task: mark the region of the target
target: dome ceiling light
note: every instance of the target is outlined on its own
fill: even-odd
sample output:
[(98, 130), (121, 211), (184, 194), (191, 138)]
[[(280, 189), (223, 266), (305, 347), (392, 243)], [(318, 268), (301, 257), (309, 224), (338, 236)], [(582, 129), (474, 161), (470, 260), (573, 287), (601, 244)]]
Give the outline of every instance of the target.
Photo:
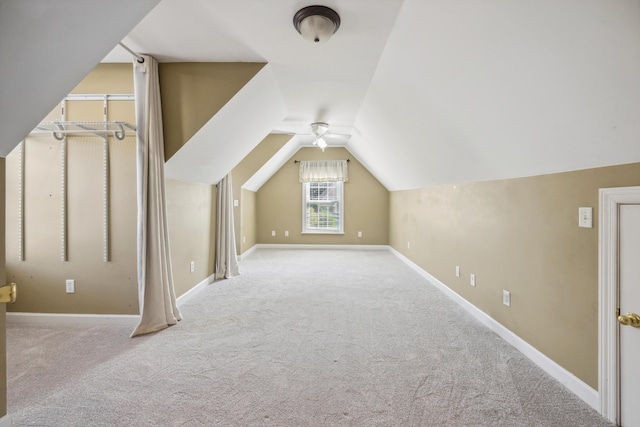
[(313, 5), (301, 9), (293, 16), (293, 24), (296, 29), (305, 39), (316, 43), (328, 41), (340, 26), (340, 16), (333, 10), (325, 6)]

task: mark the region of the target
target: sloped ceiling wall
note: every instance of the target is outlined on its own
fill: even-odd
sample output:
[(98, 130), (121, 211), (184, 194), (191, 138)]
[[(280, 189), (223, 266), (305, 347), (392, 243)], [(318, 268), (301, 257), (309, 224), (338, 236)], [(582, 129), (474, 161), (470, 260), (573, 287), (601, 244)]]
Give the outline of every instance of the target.
[(166, 178), (209, 184), (216, 184), (236, 166), (286, 115), (286, 109), (270, 65), (266, 65), (174, 154), (166, 163)]
[(506, 2), (501, 0), (466, 1), (461, 9), (460, 2), (405, 0), (354, 126), (358, 130), (348, 147), (389, 190), (396, 190), (450, 183), (518, 177), (640, 161), (640, 1), (569, 0), (565, 1)]
[(0, 144), (0, 156), (6, 156), (74, 87), (86, 75), (103, 59), (160, 0), (137, 0), (133, 2), (126, 0), (55, 0), (0, 0), (0, 128), (3, 134)]

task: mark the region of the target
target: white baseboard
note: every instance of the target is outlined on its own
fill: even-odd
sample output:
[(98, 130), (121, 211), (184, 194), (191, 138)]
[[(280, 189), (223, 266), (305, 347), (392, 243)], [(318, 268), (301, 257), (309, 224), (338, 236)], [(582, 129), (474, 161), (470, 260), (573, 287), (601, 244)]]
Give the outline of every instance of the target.
[(238, 256), (238, 260), (244, 259), (247, 257), (256, 250), (258, 245), (254, 245), (246, 251), (240, 255)]
[(14, 312), (8, 312), (6, 316), (8, 324), (35, 324), (58, 325), (90, 325), (129, 326), (134, 327), (138, 324), (140, 316), (136, 315), (97, 314), (74, 314), (42, 313)]
[(389, 250), (389, 245), (343, 245), (321, 244), (256, 244), (253, 248), (264, 249), (315, 249), (338, 250)]
[(12, 421), (10, 415), (6, 415), (1, 418), (0, 419), (0, 427), (12, 427)]
[(601, 410), (598, 392), (561, 366), (491, 317), (472, 304), (427, 272), (393, 248), (389, 247), (391, 252), (440, 290), (452, 299), (484, 325), (494, 332), (549, 374), (597, 411)]
[(205, 287), (214, 281), (214, 274), (212, 274), (185, 293), (176, 299), (176, 303), (178, 307), (179, 307), (191, 299)]
[[(6, 317), (8, 324), (72, 325), (121, 326), (129, 326), (134, 327), (140, 322), (140, 315), (95, 314), (54, 313), (7, 312)], [(185, 293), (176, 299), (176, 304), (180, 306), (189, 300), (207, 285), (213, 281), (213, 275), (211, 275)]]

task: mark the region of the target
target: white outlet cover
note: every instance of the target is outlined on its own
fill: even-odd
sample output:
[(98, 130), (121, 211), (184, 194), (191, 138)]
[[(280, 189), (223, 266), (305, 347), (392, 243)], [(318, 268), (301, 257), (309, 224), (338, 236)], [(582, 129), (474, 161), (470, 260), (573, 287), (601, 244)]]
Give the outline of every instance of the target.
[(75, 293), (75, 280), (71, 279), (67, 279), (66, 282), (66, 293)]
[(456, 266), (455, 269), (455, 273), (456, 277), (460, 277), (460, 266)]
[(362, 231), (358, 231), (357, 234), (358, 237), (362, 237)]
[(510, 292), (506, 290), (503, 290), (503, 304), (507, 306), (510, 306)]
[(289, 235), (289, 231), (285, 231), (284, 233), (285, 237), (288, 237)]
[(476, 285), (476, 278), (475, 274), (470, 274), (470, 285), (475, 287)]
[(272, 236), (276, 236), (276, 231), (274, 230), (272, 230), (271, 234)]

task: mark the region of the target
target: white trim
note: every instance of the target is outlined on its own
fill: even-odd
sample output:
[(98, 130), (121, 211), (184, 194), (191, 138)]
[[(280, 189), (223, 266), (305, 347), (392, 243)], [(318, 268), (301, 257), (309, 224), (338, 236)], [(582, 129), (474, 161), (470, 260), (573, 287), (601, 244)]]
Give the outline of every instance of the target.
[(257, 248), (258, 245), (254, 245), (246, 251), (240, 255), (238, 257), (239, 260), (244, 259), (254, 252)]
[(12, 427), (13, 424), (12, 423), (11, 416), (7, 414), (1, 418), (0, 419), (0, 427)]
[(98, 314), (71, 314), (49, 313), (10, 312), (9, 312), (7, 312), (7, 324), (36, 324), (59, 325), (98, 325), (121, 326), (130, 326), (135, 327), (139, 321), (140, 315), (134, 315)]
[(211, 275), (177, 298), (176, 304), (180, 307), (194, 297), (194, 296), (205, 288), (208, 285), (214, 281), (215, 274)]
[(599, 356), (599, 374), (600, 406), (602, 416), (614, 423), (619, 422), (618, 381), (618, 325), (616, 319), (616, 312), (618, 305), (618, 204), (640, 204), (640, 187), (636, 187), (606, 188), (599, 190), (599, 284), (598, 324), (599, 340), (598, 346)]
[(452, 299), (484, 325), (494, 332), (549, 374), (592, 407), (597, 410), (599, 409), (598, 392), (552, 360), (494, 319), (469, 302), (444, 284), (393, 248), (389, 247), (390, 251), (432, 284)]
[[(71, 325), (126, 326), (134, 327), (139, 323), (140, 315), (97, 314), (54, 313), (7, 312), (6, 316), (8, 324)], [(182, 305), (203, 289), (207, 285), (213, 281), (214, 276), (211, 275), (199, 283), (184, 294), (177, 298), (176, 302), (178, 306)]]
[(318, 244), (257, 244), (253, 247), (260, 249), (315, 249), (326, 250), (324, 249), (333, 250), (388, 250), (391, 248), (387, 245), (350, 245)]

